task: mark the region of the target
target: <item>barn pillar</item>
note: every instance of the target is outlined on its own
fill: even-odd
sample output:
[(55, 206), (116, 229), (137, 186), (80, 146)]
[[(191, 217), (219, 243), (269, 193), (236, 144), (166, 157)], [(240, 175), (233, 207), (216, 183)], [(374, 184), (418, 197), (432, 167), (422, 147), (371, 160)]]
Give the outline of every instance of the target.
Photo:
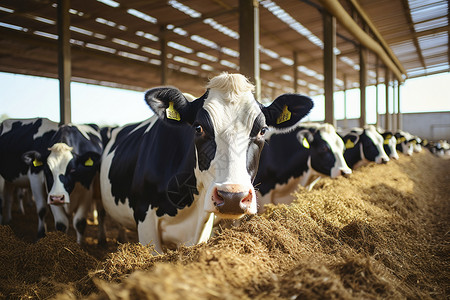
[(259, 52), (259, 12), (258, 1), (254, 0), (239, 0), (239, 49), (240, 55), (239, 59), (240, 69), (240, 73), (248, 77), (255, 86), (255, 96), (256, 100), (260, 101), (261, 97), (260, 65)]
[(294, 93), (298, 93), (298, 58), (297, 53), (295, 50), (293, 53), (293, 85)]
[(379, 101), (379, 93), (378, 89), (379, 85), (379, 68), (378, 63), (379, 65), (379, 59), (377, 55), (376, 58), (376, 62), (375, 69), (376, 77), (376, 81), (375, 85), (376, 89), (375, 101), (376, 105), (375, 112), (375, 125), (377, 128), (380, 124), (379, 123), (379, 107), (378, 109)]
[(399, 83), (398, 88), (398, 95), (397, 99), (398, 103), (397, 108), (398, 106), (397, 122), (397, 126), (398, 130), (402, 130), (403, 124), (402, 120), (403, 122), (402, 116), (403, 118), (401, 111), (401, 97), (400, 89), (401, 91), (401, 86)]
[(392, 130), (396, 132), (398, 128), (397, 127), (397, 121), (396, 117), (397, 107), (396, 108), (397, 101), (396, 96), (397, 81), (393, 80), (392, 85), (392, 113), (391, 118)]
[(71, 104), (70, 93), (71, 71), (70, 33), (70, 17), (69, 13), (70, 5), (70, 0), (57, 0), (57, 20), (58, 42), (58, 67), (60, 110), (60, 124), (66, 124), (71, 122)]
[(389, 75), (389, 70), (386, 66), (385, 73), (385, 89), (386, 87), (385, 95), (386, 102), (385, 123), (385, 130), (392, 130), (391, 126), (389, 110), (389, 80), (390, 74)]
[(348, 75), (344, 74), (344, 93), (344, 128), (348, 128), (347, 110), (347, 76)]
[(366, 118), (366, 86), (367, 78), (366, 57), (366, 50), (361, 44), (360, 46), (359, 52), (360, 70), (359, 74), (360, 88), (360, 115), (359, 124), (362, 129), (367, 123)]
[(161, 79), (161, 85), (167, 85), (167, 46), (166, 31), (166, 27), (167, 26), (163, 25), (160, 28), (160, 36), (159, 34), (160, 42), (160, 46), (161, 52), (160, 56), (161, 64)]
[(336, 44), (336, 22), (335, 17), (330, 14), (324, 10), (322, 14), (323, 18), (323, 30), (324, 34), (323, 38), (324, 42), (324, 80), (325, 102), (325, 122), (336, 126), (336, 121), (334, 115), (334, 91), (336, 72), (336, 57), (334, 51)]

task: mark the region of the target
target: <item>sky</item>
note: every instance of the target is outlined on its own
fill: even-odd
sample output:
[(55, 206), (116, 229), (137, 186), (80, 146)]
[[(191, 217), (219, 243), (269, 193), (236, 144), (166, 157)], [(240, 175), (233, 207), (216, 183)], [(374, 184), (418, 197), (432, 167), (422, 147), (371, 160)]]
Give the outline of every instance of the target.
[[(71, 87), (72, 117), (72, 123), (95, 123), (101, 126), (106, 125), (121, 125), (138, 122), (146, 119), (153, 115), (150, 109), (144, 101), (144, 92), (139, 92), (72, 82)], [(59, 87), (58, 80), (46, 78), (0, 72), (0, 117), (19, 118), (25, 118), (46, 117), (59, 123)], [(450, 111), (450, 72), (407, 80), (401, 88), (401, 112), (406, 113), (442, 111)], [(359, 118), (360, 112), (359, 93), (358, 89), (347, 90), (347, 118)], [(315, 105), (308, 117), (309, 121), (324, 121), (324, 96), (314, 96), (313, 100)], [(366, 92), (367, 98), (367, 120), (369, 124), (375, 122), (375, 87), (368, 87)], [(344, 92), (336, 92), (335, 97), (335, 118), (344, 119)], [(385, 85), (379, 85), (379, 113), (385, 113)]]

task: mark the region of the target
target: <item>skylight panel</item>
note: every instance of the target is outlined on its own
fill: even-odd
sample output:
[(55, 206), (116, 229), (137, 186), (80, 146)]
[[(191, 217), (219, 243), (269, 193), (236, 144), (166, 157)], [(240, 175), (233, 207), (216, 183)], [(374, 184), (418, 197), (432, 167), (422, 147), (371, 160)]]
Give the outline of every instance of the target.
[(48, 38), (56, 40), (58, 39), (58, 36), (50, 33), (39, 31), (34, 31), (33, 33), (36, 35), (42, 36)]
[(238, 66), (235, 64), (229, 61), (225, 60), (221, 60), (220, 63), (220, 64), (233, 69), (238, 69)]
[(79, 11), (76, 10), (71, 8), (70, 10), (69, 8), (69, 13), (80, 16), (81, 17), (85, 15), (83, 12)]
[(27, 31), (27, 29), (23, 27), (7, 23), (1, 22), (0, 21), (0, 26), (3, 27), (19, 31)]
[(213, 19), (212, 18), (208, 18), (204, 20), (203, 19), (203, 23), (210, 25), (211, 27), (220, 32), (234, 39), (239, 39), (239, 34), (231, 29), (225, 26), (220, 24)]
[(216, 43), (200, 36), (196, 35), (192, 35), (191, 37), (191, 41), (192, 40), (203, 45), (211, 48), (216, 50), (220, 48)]
[(260, 66), (260, 68), (266, 71), (270, 71), (272, 68), (271, 66), (267, 64), (261, 63)]
[(190, 48), (174, 42), (170, 41), (166, 45), (170, 47), (186, 53), (193, 53), (193, 49)]
[(287, 81), (291, 82), (293, 81), (293, 77), (289, 75), (287, 75), (285, 74), (281, 76), (282, 79)]
[(147, 57), (139, 55), (136, 54), (123, 51), (119, 51), (118, 54), (118, 55), (132, 59), (142, 61), (147, 61), (148, 59)]
[(191, 69), (186, 67), (182, 67), (178, 70), (180, 71), (188, 74), (194, 75), (198, 75), (199, 72), (196, 70)]
[(153, 41), (158, 41), (159, 39), (160, 38), (150, 33), (148, 33), (141, 31), (137, 31), (135, 34), (138, 36), (140, 36)]
[(214, 56), (206, 54), (206, 53), (201, 52), (197, 52), (196, 55), (201, 58), (214, 62), (217, 62), (218, 60), (218, 58)]
[(95, 19), (95, 21), (102, 24), (107, 25), (111, 27), (116, 27), (117, 24), (115, 22), (106, 20), (107, 19), (99, 18), (99, 17)]
[(226, 47), (222, 47), (221, 50), (221, 52), (230, 56), (235, 57), (239, 57), (239, 52), (236, 51), (232, 49)]
[(128, 13), (136, 17), (148, 22), (155, 24), (157, 23), (157, 19), (153, 17), (135, 9), (127, 9), (127, 13)]
[(169, 0), (168, 3), (170, 5), (174, 8), (192, 17), (193, 18), (199, 18), (201, 17), (201, 13), (175, 0)]
[(4, 7), (0, 6), (0, 11), (6, 12), (9, 13), (13, 13), (14, 11), (15, 10)]
[(201, 67), (202, 70), (208, 71), (212, 71), (215, 69), (211, 66), (206, 64), (202, 64)]
[(345, 83), (341, 80), (337, 78), (335, 78), (335, 84), (338, 86), (343, 86), (344, 84)]
[(292, 66), (294, 63), (295, 62), (291, 59), (285, 57), (281, 57), (280, 60), (282, 62), (287, 65)]
[(72, 44), (80, 46), (84, 46), (85, 43), (82, 41), (77, 40), (73, 39), (71, 39), (68, 41)]
[(115, 43), (132, 48), (136, 49), (140, 46), (138, 44), (127, 41), (121, 39), (115, 38), (114, 38), (111, 40)]
[(121, 5), (117, 2), (112, 0), (97, 0), (97, 1), (107, 5), (114, 8), (118, 7)]
[(150, 58), (149, 63), (156, 65), (161, 65), (161, 61), (156, 59), (151, 59)]
[(305, 80), (299, 79), (297, 80), (297, 84), (304, 86), (307, 86), (307, 82)]
[(179, 56), (175, 56), (174, 55), (173, 60), (179, 62), (193, 66), (195, 66), (195, 67), (200, 65), (200, 63), (196, 61)]
[(184, 29), (177, 27), (178, 28), (174, 28), (173, 31), (175, 33), (182, 36), (186, 36), (188, 35), (187, 31), (184, 30)]
[(99, 39), (106, 39), (106, 36), (102, 34), (98, 33), (94, 33), (94, 37), (95, 37)]
[(71, 26), (68, 28), (72, 31), (80, 33), (85, 35), (92, 36), (95, 34), (91, 31), (87, 30), (74, 26)]
[(87, 42), (86, 47), (89, 48), (105, 52), (112, 53), (112, 54), (116, 53), (116, 49), (115, 49), (108, 47), (95, 44), (89, 43), (88, 44)]
[(144, 46), (140, 48), (142, 49), (141, 50), (148, 53), (158, 56), (161, 55), (161, 51), (159, 50)]
[(54, 25), (56, 24), (56, 21), (41, 17), (37, 16), (33, 16), (32, 18), (36, 20), (47, 24)]

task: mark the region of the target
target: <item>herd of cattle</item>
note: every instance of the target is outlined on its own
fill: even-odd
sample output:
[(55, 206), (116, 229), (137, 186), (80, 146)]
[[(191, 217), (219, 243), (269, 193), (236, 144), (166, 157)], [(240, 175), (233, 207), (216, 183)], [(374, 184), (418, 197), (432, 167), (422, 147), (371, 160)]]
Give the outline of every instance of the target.
[(77, 242), (82, 243), (88, 215), (94, 207), (98, 211), (99, 243), (106, 243), (104, 221), (106, 213), (123, 226), (137, 229), (139, 241), (144, 244), (154, 243), (156, 252), (182, 244), (189, 246), (205, 241), (210, 237), (215, 221), (222, 219), (238, 219), (247, 214), (261, 213), (267, 203), (288, 203), (292, 201), (292, 193), (299, 185), (311, 187), (322, 176), (338, 177), (350, 174), (352, 170), (369, 162), (386, 163), (391, 159), (399, 159), (398, 151), (410, 155), (421, 150), (424, 141), (408, 133), (383, 131), (372, 126), (351, 129), (346, 132), (336, 131), (333, 125), (299, 122), (313, 108), (313, 102), (307, 97), (295, 94), (283, 94), (266, 107), (258, 103), (252, 95), (253, 87), (242, 75), (225, 73), (211, 79), (207, 86), (207, 92), (198, 99), (192, 99), (175, 88), (165, 87), (151, 89), (145, 95), (145, 100), (155, 114), (145, 121), (116, 128), (100, 128), (95, 125), (60, 125), (45, 118), (4, 120), (0, 127), (0, 193), (0, 202), (2, 224), (11, 222), (11, 207), (19, 192), (27, 187), (31, 192), (38, 215), (38, 238), (46, 235), (45, 217), (49, 207), (54, 217), (56, 230), (67, 232), (71, 217), (77, 234)]

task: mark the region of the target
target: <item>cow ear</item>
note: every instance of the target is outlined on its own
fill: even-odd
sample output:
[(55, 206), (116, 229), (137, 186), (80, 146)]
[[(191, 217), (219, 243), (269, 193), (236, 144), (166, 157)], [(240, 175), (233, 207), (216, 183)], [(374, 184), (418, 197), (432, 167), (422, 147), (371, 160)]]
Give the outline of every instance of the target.
[(310, 130), (306, 129), (301, 129), (297, 134), (297, 138), (299, 142), (304, 148), (308, 149), (310, 148), (310, 144), (313, 142), (314, 138), (314, 137)]
[(77, 162), (81, 165), (86, 166), (84, 167), (94, 168), (99, 166), (100, 160), (101, 157), (99, 153), (93, 152), (89, 152), (85, 153), (79, 157), (78, 156)]
[(354, 148), (357, 143), (359, 140), (359, 136), (355, 134), (348, 134), (343, 138), (344, 144), (346, 149), (350, 149)]
[(163, 120), (174, 125), (179, 124), (192, 123), (196, 115), (198, 110), (203, 104), (205, 95), (200, 98), (190, 102), (186, 98), (178, 89), (171, 87), (159, 87), (151, 89), (145, 93), (145, 100), (158, 117)]
[(263, 107), (262, 110), (265, 116), (266, 120), (266, 124), (271, 127), (279, 129), (290, 129), (309, 113), (313, 106), (312, 100), (308, 97), (297, 94), (283, 94), (275, 99), (271, 105), (267, 107)]
[(27, 165), (31, 167), (37, 168), (43, 166), (44, 163), (43, 163), (41, 154), (39, 152), (35, 151), (28, 151), (22, 155), (22, 159), (25, 163)]

